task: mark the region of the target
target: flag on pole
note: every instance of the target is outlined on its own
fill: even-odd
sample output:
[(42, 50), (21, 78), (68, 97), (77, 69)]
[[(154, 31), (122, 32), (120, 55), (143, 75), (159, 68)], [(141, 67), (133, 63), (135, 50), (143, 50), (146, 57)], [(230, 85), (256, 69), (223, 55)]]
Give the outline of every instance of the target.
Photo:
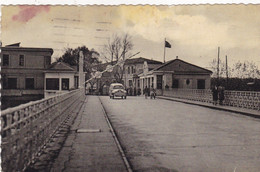
[(170, 48), (171, 48), (171, 44), (169, 42), (165, 41), (165, 47)]

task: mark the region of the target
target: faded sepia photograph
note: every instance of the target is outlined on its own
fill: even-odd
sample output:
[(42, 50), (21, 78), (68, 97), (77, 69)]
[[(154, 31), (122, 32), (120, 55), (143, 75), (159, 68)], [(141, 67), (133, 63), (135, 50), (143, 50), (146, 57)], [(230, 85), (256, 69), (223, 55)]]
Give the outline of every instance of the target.
[(229, 4), (215, 5), (199, 5), (5, 5), (1, 6), (1, 53), (1, 171), (8, 172), (26, 171), (31, 172), (179, 172), (260, 172), (260, 5)]

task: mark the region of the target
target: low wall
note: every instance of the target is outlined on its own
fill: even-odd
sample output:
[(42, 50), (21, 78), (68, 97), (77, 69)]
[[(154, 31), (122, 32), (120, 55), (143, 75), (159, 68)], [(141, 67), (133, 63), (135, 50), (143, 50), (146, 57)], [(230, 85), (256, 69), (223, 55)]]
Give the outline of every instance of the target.
[[(259, 110), (260, 112), (260, 92), (246, 91), (231, 91), (227, 90), (224, 92), (225, 98), (223, 104), (229, 106), (237, 107), (255, 110)], [(185, 99), (195, 101), (199, 101), (203, 102), (212, 103), (213, 102), (212, 98), (212, 94), (211, 90), (207, 89), (174, 89), (168, 88), (170, 89), (163, 90), (163, 96)]]
[(2, 170), (6, 172), (11, 171), (23, 171), (29, 163), (31, 163), (35, 156), (42, 148), (54, 133), (60, 125), (72, 111), (80, 101), (83, 101), (85, 95), (84, 93), (84, 89), (77, 89), (79, 90), (74, 90), (67, 93), (44, 99), (32, 102), (15, 107), (7, 109), (1, 112), (1, 131), (2, 141), (1, 146), (2, 150), (1, 154), (2, 166)]

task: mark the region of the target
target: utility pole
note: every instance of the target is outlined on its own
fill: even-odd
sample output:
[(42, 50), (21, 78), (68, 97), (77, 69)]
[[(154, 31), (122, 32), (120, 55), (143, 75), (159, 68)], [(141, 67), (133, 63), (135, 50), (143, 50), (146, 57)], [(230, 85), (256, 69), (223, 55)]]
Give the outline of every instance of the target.
[(228, 90), (228, 65), (227, 54), (226, 56), (226, 86)]
[(220, 51), (220, 47), (218, 47), (218, 57), (217, 70), (217, 82), (219, 85), (219, 65), (220, 61), (219, 57)]

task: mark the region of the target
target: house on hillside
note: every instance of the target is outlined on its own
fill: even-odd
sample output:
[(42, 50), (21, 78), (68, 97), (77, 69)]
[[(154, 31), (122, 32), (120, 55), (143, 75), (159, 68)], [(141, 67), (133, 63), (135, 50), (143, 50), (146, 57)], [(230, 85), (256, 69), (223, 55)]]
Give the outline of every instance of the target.
[(169, 88), (190, 89), (209, 89), (210, 87), (210, 76), (212, 73), (211, 71), (195, 65), (189, 63), (179, 59), (175, 59), (170, 61), (169, 61), (150, 71), (144, 68), (144, 72), (138, 75), (140, 79), (141, 83), (141, 89), (143, 90), (146, 86), (149, 88), (153, 87), (157, 89), (157, 93), (161, 94), (161, 90)]
[(24, 47), (20, 47), (20, 43), (9, 45), (1, 48), (1, 79), (2, 89), (1, 93), (2, 99), (2, 104), (1, 108), (3, 109), (14, 106), (31, 101), (40, 99), (44, 97), (44, 72), (51, 64), (51, 57), (53, 53), (53, 49), (49, 48), (38, 48)]

